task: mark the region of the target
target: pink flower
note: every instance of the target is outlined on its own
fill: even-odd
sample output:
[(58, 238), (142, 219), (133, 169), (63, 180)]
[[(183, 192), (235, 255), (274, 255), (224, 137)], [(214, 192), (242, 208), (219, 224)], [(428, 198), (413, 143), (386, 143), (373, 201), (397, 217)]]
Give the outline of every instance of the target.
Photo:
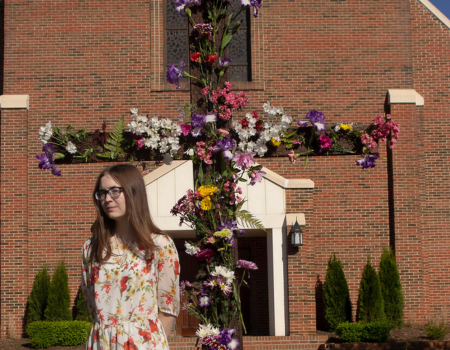
[(320, 148), (323, 150), (328, 150), (332, 145), (332, 139), (326, 135), (321, 135), (319, 139), (320, 141)]
[(139, 149), (143, 147), (144, 143), (143, 139), (139, 139), (138, 141), (137, 139), (137, 144)]
[(208, 95), (209, 91), (209, 87), (206, 87), (202, 89), (202, 95), (204, 96)]
[(240, 167), (244, 170), (248, 168), (251, 164), (254, 164), (254, 160), (253, 158), (256, 154), (255, 152), (245, 151), (244, 152), (236, 151), (234, 156), (232, 160), (236, 162), (236, 165)]
[[(257, 182), (259, 182), (259, 184), (262, 180), (262, 177), (267, 174), (264, 171), (258, 170), (252, 173), (251, 174), (251, 180), (249, 184), (249, 185), (253, 185)], [(242, 192), (239, 188), (240, 191), (236, 191), (240, 194), (242, 194)]]
[(217, 131), (220, 135), (221, 134), (225, 136), (228, 136), (229, 134), (229, 132), (223, 129), (217, 129)]
[(294, 164), (296, 160), (296, 158), (295, 154), (293, 150), (292, 150), (288, 153), (288, 157), (291, 163)]
[(184, 136), (188, 136), (192, 129), (192, 126), (188, 124), (182, 124), (181, 126), (181, 130)]

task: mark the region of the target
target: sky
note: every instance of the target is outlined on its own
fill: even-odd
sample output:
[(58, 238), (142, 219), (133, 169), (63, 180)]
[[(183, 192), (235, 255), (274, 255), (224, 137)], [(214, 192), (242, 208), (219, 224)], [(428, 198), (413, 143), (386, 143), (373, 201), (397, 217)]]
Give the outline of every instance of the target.
[(442, 12), (446, 17), (450, 19), (450, 0), (429, 0), (432, 4)]

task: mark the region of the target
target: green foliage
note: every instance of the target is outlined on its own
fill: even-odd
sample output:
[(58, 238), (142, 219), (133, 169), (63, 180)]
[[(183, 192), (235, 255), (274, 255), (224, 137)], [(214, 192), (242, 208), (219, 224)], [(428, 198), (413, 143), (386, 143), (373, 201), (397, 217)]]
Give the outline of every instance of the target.
[(114, 130), (110, 133), (108, 138), (104, 146), (104, 148), (109, 151), (105, 151), (107, 152), (97, 154), (99, 157), (108, 158), (113, 160), (119, 157), (127, 155), (124, 149), (123, 150), (125, 140), (123, 135), (124, 131), (124, 118), (121, 118), (114, 128)]
[(28, 325), (28, 332), (32, 347), (38, 349), (48, 348), (54, 346), (71, 346), (82, 345), (86, 343), (91, 327), (91, 323), (83, 321), (60, 321), (54, 322), (42, 321), (38, 321)]
[(336, 332), (340, 339), (346, 342), (383, 342), (387, 340), (390, 334), (391, 326), (388, 322), (384, 321), (384, 322), (355, 323), (346, 322), (339, 324), (336, 328)]
[(428, 324), (424, 330), (424, 332), (426, 335), (426, 337), (432, 340), (443, 340), (443, 339), (448, 332), (449, 331), (445, 323), (441, 321), (441, 324), (436, 324), (433, 322), (428, 323)]
[(72, 316), (69, 309), (70, 305), (70, 297), (68, 281), (68, 276), (66, 271), (64, 262), (61, 262), (56, 269), (53, 275), (49, 290), (48, 301), (47, 306), (45, 310), (44, 315), (45, 320), (50, 321), (59, 321), (72, 320)]
[(77, 295), (75, 299), (75, 304), (73, 308), (73, 319), (80, 321), (83, 321), (92, 322), (93, 320), (92, 316), (87, 305), (86, 301), (84, 297), (84, 294), (80, 286), (78, 290)]
[(392, 250), (384, 249), (381, 257), (379, 269), (379, 277), (384, 304), (384, 308), (387, 321), (391, 323), (393, 327), (397, 328), (402, 326), (403, 320), (403, 307), (404, 305), (402, 289), (400, 281), (400, 277), (393, 252)]
[(385, 321), (384, 304), (380, 283), (378, 275), (368, 259), (367, 265), (365, 265), (359, 288), (359, 295), (357, 313), (357, 321), (367, 323), (377, 321)]
[(46, 267), (44, 267), (35, 276), (32, 288), (30, 295), (28, 299), (28, 303), (27, 324), (30, 324), (31, 322), (44, 320), (44, 312), (46, 308), (47, 304), (48, 295), (50, 282), (50, 277)]
[(334, 330), (339, 324), (347, 321), (351, 322), (352, 318), (352, 307), (351, 305), (348, 286), (341, 262), (334, 256), (329, 258), (324, 288), (324, 296), (325, 316), (329, 329)]
[(238, 210), (235, 215), (238, 221), (239, 221), (242, 226), (256, 228), (261, 230), (266, 231), (265, 227), (263, 225), (260, 220), (256, 219), (249, 211), (245, 210)]

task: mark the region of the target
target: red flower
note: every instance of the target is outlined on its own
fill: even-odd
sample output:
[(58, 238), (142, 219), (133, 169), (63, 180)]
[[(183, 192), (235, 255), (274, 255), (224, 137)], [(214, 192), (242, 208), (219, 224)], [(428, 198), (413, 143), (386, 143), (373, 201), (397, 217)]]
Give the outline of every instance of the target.
[(249, 122), (245, 119), (247, 118), (243, 118), (240, 123), (242, 126), (244, 128), (249, 126)]
[(110, 315), (109, 321), (110, 321), (112, 326), (114, 326), (118, 324), (118, 321), (115, 317), (111, 316)]
[(100, 267), (92, 267), (92, 279), (94, 283), (98, 280), (99, 276), (99, 273)]
[(133, 339), (130, 336), (128, 340), (128, 341), (125, 342), (123, 346), (124, 350), (139, 350), (137, 346), (134, 343)]
[(164, 264), (164, 261), (160, 261), (162, 262), (159, 262), (158, 267), (159, 272), (161, 272), (163, 268)]
[(173, 299), (169, 294), (165, 294), (166, 300), (166, 304), (169, 305), (173, 302)]
[(112, 284), (109, 283), (105, 284), (102, 288), (103, 290), (103, 287), (108, 295), (111, 289), (111, 285)]
[(150, 326), (150, 330), (152, 333), (157, 331), (157, 323), (152, 320), (153, 319), (148, 319)]
[(179, 274), (179, 262), (177, 259), (174, 264), (175, 269), (174, 272), (177, 277)]
[(121, 281), (120, 283), (121, 285), (121, 290), (120, 290), (122, 294), (127, 288), (127, 284), (128, 278), (127, 276), (124, 276)]
[(193, 54), (190, 57), (191, 61), (195, 62), (199, 62), (199, 58), (201, 57), (201, 53), (197, 52)]
[(151, 339), (151, 333), (145, 331), (141, 329), (140, 330), (139, 328), (138, 333), (144, 340), (145, 341), (150, 341)]
[(214, 62), (218, 57), (217, 55), (207, 55), (205, 61), (205, 62), (210, 63)]

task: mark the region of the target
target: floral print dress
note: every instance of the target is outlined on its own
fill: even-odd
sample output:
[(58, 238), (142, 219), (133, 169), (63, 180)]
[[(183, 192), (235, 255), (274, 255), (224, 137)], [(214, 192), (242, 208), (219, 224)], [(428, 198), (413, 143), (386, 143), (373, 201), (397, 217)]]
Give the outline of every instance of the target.
[(93, 316), (94, 320), (86, 346), (86, 350), (144, 350), (148, 349), (169, 350), (167, 339), (162, 324), (158, 318), (158, 311), (177, 316), (180, 308), (179, 291), (179, 277), (180, 269), (178, 255), (174, 242), (170, 237), (163, 235), (151, 235), (158, 248), (146, 259), (144, 250), (140, 249), (137, 243), (119, 245), (112, 243), (113, 254), (109, 260), (102, 264), (89, 262), (91, 238), (84, 243), (82, 259), (82, 287), (87, 304)]

